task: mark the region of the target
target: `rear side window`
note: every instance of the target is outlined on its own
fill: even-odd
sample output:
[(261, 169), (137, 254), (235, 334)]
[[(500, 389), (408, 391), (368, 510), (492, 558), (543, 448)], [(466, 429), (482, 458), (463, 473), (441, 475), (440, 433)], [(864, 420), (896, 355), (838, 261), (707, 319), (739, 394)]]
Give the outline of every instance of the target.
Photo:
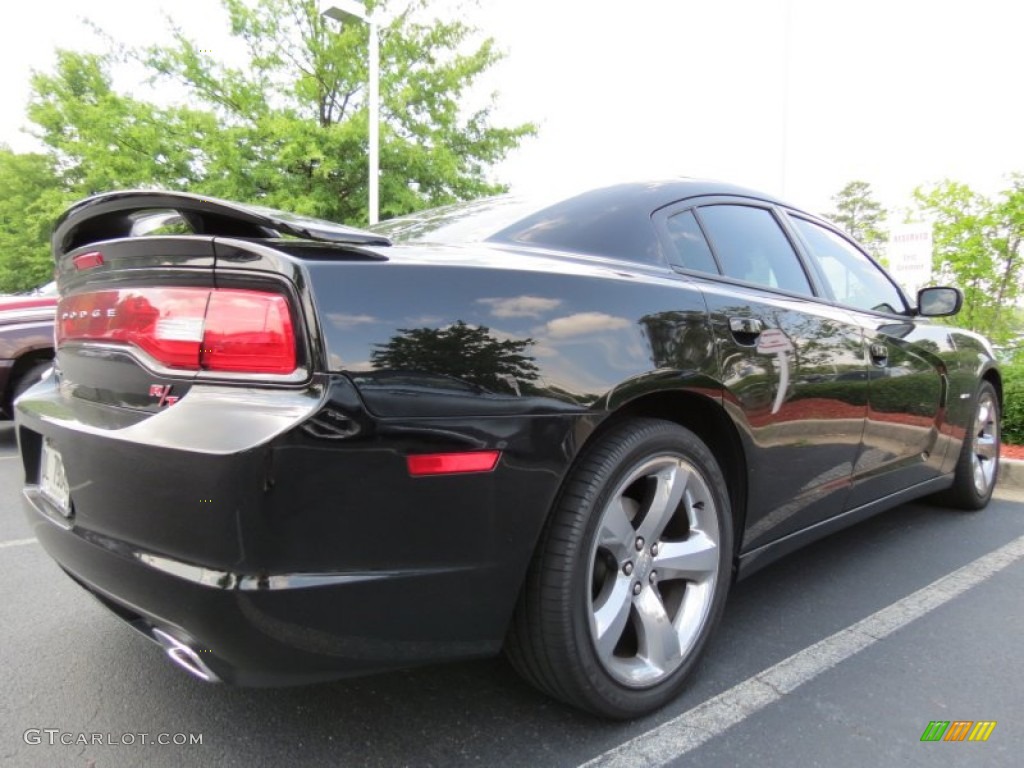
[(669, 217), (666, 224), (673, 246), (669, 254), (669, 260), (674, 266), (709, 273), (718, 274), (719, 270), (708, 244), (692, 211), (685, 211)]
[(836, 233), (798, 217), (791, 217), (800, 235), (806, 242), (811, 256), (817, 263), (837, 302), (859, 309), (898, 314), (905, 310), (905, 304), (898, 290), (877, 265), (850, 243)]
[(739, 205), (715, 205), (699, 208), (698, 216), (726, 276), (769, 287), (806, 295), (813, 295), (811, 285), (795, 251), (771, 212), (762, 208)]

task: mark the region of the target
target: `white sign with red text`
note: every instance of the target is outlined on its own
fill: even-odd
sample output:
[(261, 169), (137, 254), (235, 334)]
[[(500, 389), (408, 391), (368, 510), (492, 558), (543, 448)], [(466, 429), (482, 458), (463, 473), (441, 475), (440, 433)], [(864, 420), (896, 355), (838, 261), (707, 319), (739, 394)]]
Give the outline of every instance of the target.
[(892, 229), (887, 249), (888, 271), (896, 281), (907, 293), (912, 300), (919, 289), (928, 285), (932, 277), (932, 254), (933, 248), (932, 225), (927, 223), (896, 224)]

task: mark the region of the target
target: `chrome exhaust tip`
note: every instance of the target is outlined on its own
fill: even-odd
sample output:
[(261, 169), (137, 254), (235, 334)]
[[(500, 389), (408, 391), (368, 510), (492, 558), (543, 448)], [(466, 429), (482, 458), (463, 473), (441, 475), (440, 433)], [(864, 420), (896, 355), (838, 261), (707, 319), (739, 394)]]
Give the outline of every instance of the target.
[(152, 638), (161, 645), (172, 662), (199, 679), (208, 682), (219, 682), (217, 675), (208, 667), (194, 650), (176, 638), (164, 631), (155, 627), (151, 629)]

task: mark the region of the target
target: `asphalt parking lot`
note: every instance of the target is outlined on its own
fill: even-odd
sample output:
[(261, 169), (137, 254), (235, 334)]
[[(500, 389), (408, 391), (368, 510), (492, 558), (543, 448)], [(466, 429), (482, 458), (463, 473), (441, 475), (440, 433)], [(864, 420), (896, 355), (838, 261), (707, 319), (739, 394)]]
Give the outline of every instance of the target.
[[(157, 647), (128, 630), (63, 575), (34, 542), (20, 507), (21, 471), (10, 426), (0, 426), (0, 576), (3, 580), (0, 762), (14, 766), (260, 766), (285, 765), (402, 766), (623, 766), (630, 765), (759, 766), (1019, 766), (1024, 739), (1024, 494), (1003, 489), (984, 513), (966, 514), (922, 504), (908, 504), (817, 543), (735, 586), (720, 633), (688, 691), (670, 707), (644, 720), (625, 724), (600, 722), (535, 694), (501, 659), (423, 669), (306, 688), (260, 691), (211, 686), (188, 677), (165, 660)], [(986, 742), (921, 742), (922, 732), (933, 721), (996, 721)], [(200, 735), (202, 744), (173, 744)]]

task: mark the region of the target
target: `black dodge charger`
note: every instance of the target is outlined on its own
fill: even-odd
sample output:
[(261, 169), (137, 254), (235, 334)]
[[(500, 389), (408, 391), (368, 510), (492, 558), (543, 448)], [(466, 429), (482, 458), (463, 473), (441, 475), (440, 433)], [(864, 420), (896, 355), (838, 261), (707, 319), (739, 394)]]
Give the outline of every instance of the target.
[(294, 684), (429, 662), (505, 653), (523, 675), (548, 694), (595, 713), (620, 718), (648, 713), (678, 694), (720, 619), (731, 583), (799, 546), (913, 498), (931, 494), (967, 511), (985, 507), (997, 481), (1001, 378), (986, 339), (929, 318), (956, 314), (963, 298), (956, 288), (932, 287), (909, 298), (861, 248), (831, 224), (772, 199), (730, 185), (681, 180), (616, 186), (545, 203), (502, 197), (419, 213), (364, 231), (262, 208), (167, 191), (116, 192), (83, 200), (60, 217), (53, 236), (59, 291), (55, 371), (17, 400), (17, 434), (26, 476), (27, 512), (39, 541), (70, 577), (198, 678), (253, 685)]

